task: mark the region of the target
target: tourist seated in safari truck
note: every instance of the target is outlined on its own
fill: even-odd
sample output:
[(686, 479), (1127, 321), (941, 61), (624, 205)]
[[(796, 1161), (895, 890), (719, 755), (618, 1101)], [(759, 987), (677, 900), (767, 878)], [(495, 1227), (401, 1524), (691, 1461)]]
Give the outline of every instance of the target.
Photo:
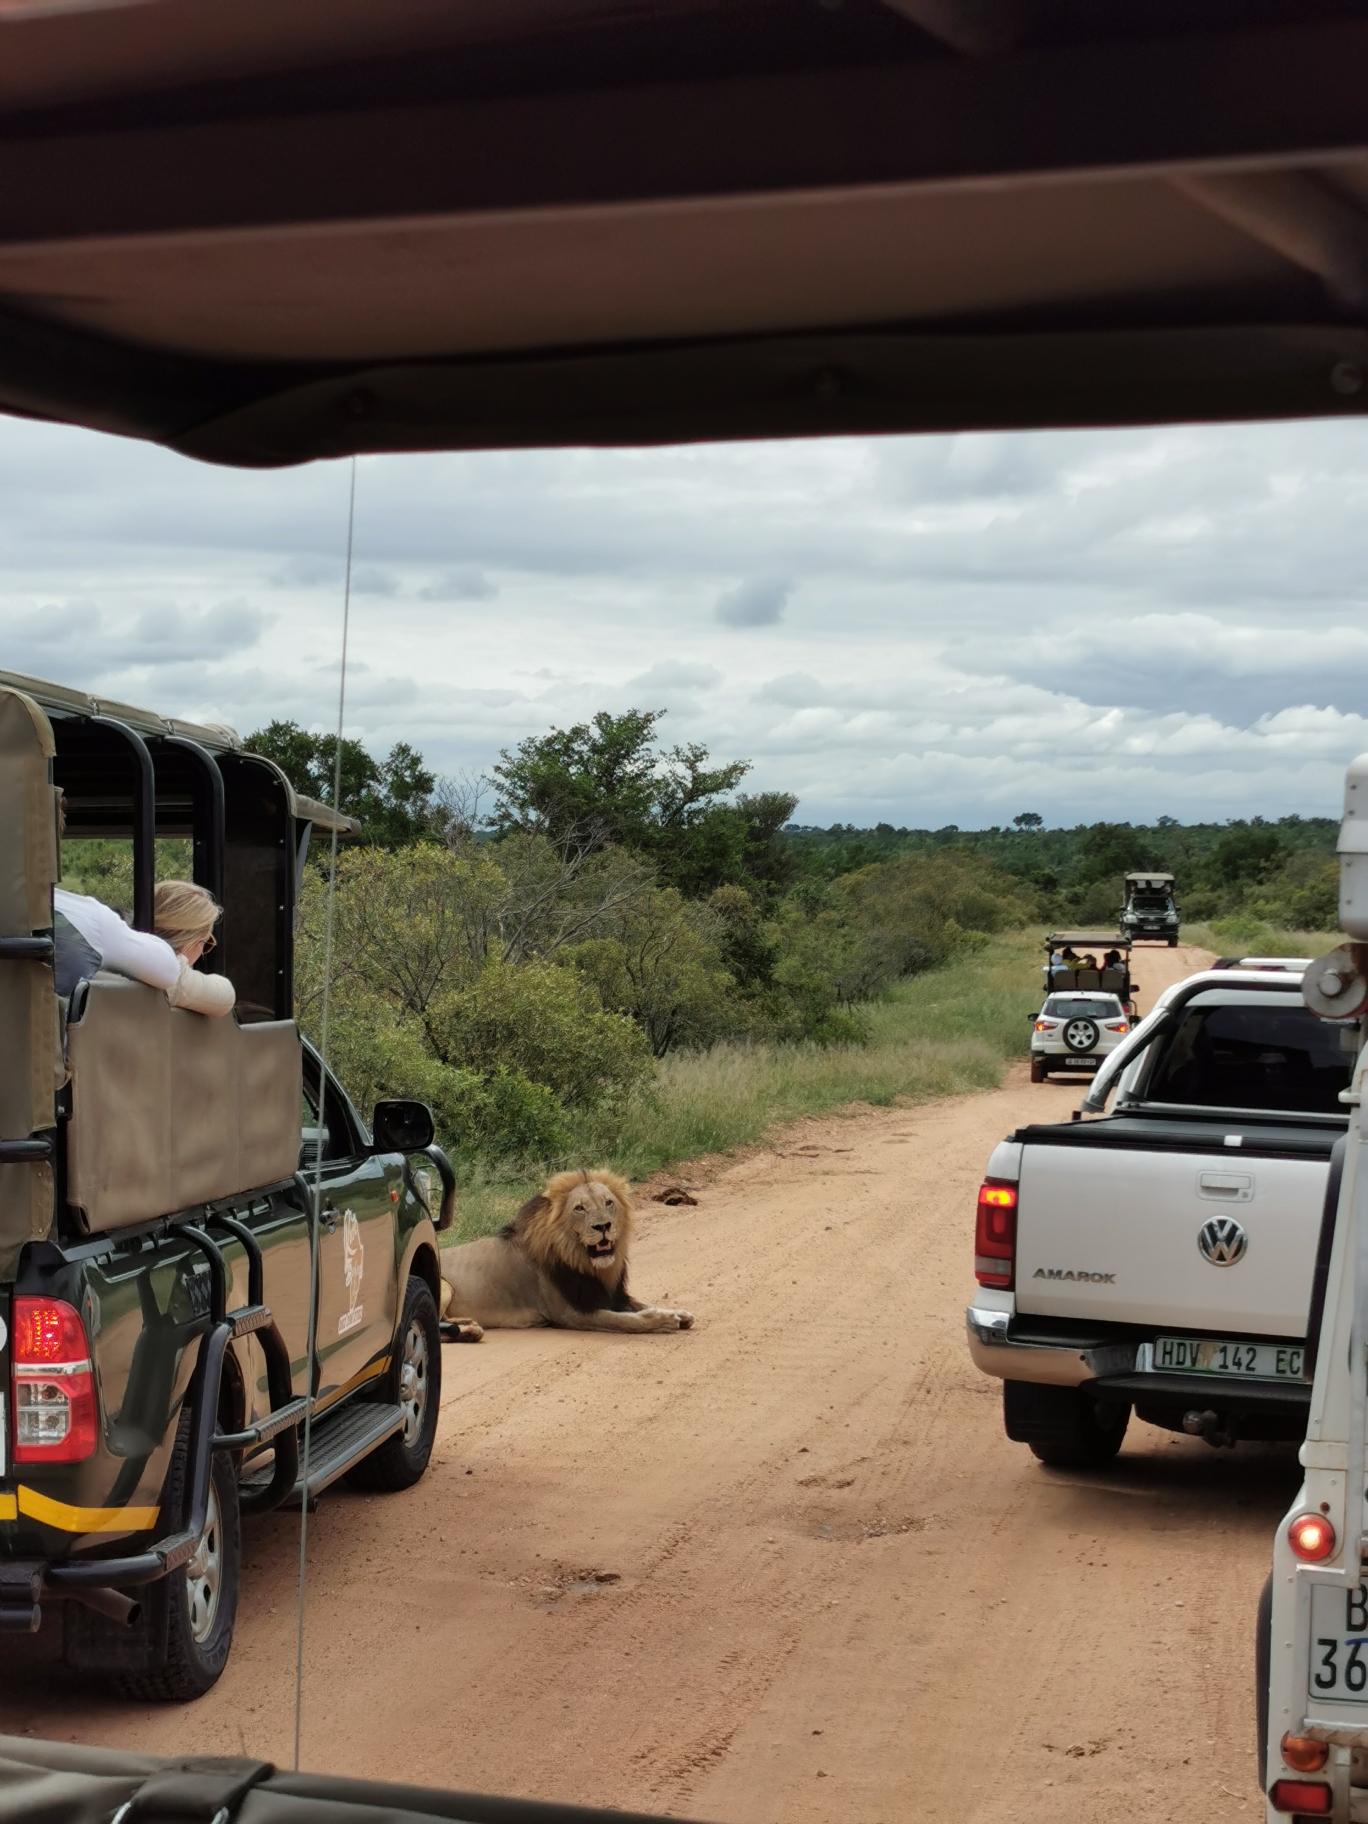
[[(240, 1517), (312, 1496), (343, 1475), (367, 1489), (405, 1489), (423, 1475), (431, 1451), (440, 1400), (437, 1229), (450, 1220), (454, 1183), (422, 1104), (382, 1102), (369, 1130), (294, 1025), (292, 973), (294, 905), (312, 834), (348, 825), (327, 807), (299, 798), (274, 764), (242, 750), (232, 732), (180, 723), (7, 673), (0, 680), (0, 1188), (0, 1627), (29, 1631), (60, 1622), (68, 1664), (109, 1674), (143, 1698), (188, 1700), (213, 1684), (229, 1656), (238, 1594)], [(130, 868), (128, 920), (96, 894), (60, 886), (63, 844), (71, 855), (109, 844)], [(169, 852), (194, 879), (157, 884)]]

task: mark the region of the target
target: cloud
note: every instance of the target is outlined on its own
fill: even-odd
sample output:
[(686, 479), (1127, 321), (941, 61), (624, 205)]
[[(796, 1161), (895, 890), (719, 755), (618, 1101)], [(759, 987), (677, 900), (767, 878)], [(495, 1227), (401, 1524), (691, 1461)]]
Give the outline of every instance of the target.
[(671, 692), (709, 690), (722, 683), (724, 674), (712, 665), (663, 660), (628, 680), (628, 688), (634, 690)]
[[(486, 768), (501, 748), (607, 708), (668, 707), (668, 737), (754, 761), (754, 788), (799, 791), (801, 822), (998, 823), (1030, 803), (1053, 821), (1337, 812), (1343, 766), (1368, 740), (1368, 641), (1361, 529), (1368, 520), (1368, 446), (1354, 421), (1272, 425), (835, 440), (668, 449), (515, 451), (359, 460), (348, 728), (379, 750), (410, 739), (439, 770)], [(278, 715), (327, 728), (335, 718), (349, 467), (336, 462), (266, 473), (200, 467), (157, 449), (53, 426), (0, 419), (0, 648), (7, 666), (160, 710), (254, 728)], [(782, 658), (738, 666), (748, 635), (783, 620)]]
[(433, 581), (417, 591), (419, 599), (427, 601), (466, 600), (488, 600), (498, 593), (496, 585), (480, 570), (473, 566), (458, 566), (446, 571)]
[(786, 580), (758, 578), (740, 584), (719, 596), (713, 617), (722, 624), (734, 627), (752, 627), (776, 624), (780, 620), (794, 585)]

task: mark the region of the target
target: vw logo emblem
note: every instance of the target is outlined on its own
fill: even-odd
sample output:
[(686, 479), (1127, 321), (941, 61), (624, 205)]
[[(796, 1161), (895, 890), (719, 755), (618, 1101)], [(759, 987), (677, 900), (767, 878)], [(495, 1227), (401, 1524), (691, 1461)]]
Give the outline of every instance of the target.
[(1229, 1217), (1208, 1219), (1199, 1231), (1198, 1244), (1200, 1252), (1207, 1261), (1216, 1266), (1231, 1266), (1240, 1261), (1246, 1253), (1248, 1242), (1246, 1231), (1238, 1221)]

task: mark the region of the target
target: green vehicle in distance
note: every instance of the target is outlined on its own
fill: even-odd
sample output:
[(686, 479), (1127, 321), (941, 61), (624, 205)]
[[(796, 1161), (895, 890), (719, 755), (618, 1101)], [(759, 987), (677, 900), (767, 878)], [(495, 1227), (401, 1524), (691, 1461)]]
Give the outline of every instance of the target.
[(1132, 941), (1147, 939), (1163, 941), (1170, 947), (1176, 947), (1179, 933), (1179, 912), (1174, 899), (1174, 877), (1171, 872), (1129, 872), (1124, 879), (1125, 902), (1120, 918), (1121, 935)]
[[(425, 1473), (440, 1407), (438, 1229), (451, 1221), (455, 1182), (423, 1104), (381, 1102), (368, 1128), (293, 1022), (293, 911), (312, 834), (348, 823), (296, 793), (274, 764), (244, 751), (231, 731), (185, 724), (8, 673), (0, 677), (0, 1273), (0, 1629), (35, 1632), (56, 1608), (68, 1665), (105, 1674), (146, 1700), (187, 1701), (213, 1685), (228, 1659), (239, 1594), (242, 1517), (312, 1498), (341, 1477), (370, 1490), (404, 1490)], [(212, 1019), (172, 1006), (164, 992), (99, 968), (63, 1001), (55, 991), (52, 889), (60, 877), (59, 803), (67, 841), (118, 843), (132, 862), (132, 925), (151, 929), (157, 844), (173, 840), (224, 909), (217, 948), (198, 966), (228, 973), (238, 993), (235, 1016)]]

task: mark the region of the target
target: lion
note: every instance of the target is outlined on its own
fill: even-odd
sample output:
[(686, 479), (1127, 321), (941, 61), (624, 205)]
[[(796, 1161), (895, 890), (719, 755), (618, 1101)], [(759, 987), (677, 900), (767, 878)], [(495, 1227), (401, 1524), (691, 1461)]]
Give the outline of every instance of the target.
[(500, 1233), (446, 1250), (443, 1259), (443, 1333), (450, 1340), (478, 1340), (482, 1327), (515, 1328), (543, 1326), (636, 1333), (688, 1329), (694, 1321), (691, 1312), (644, 1305), (627, 1292), (627, 1259), (633, 1211), (627, 1184), (607, 1170), (576, 1170), (554, 1175)]

